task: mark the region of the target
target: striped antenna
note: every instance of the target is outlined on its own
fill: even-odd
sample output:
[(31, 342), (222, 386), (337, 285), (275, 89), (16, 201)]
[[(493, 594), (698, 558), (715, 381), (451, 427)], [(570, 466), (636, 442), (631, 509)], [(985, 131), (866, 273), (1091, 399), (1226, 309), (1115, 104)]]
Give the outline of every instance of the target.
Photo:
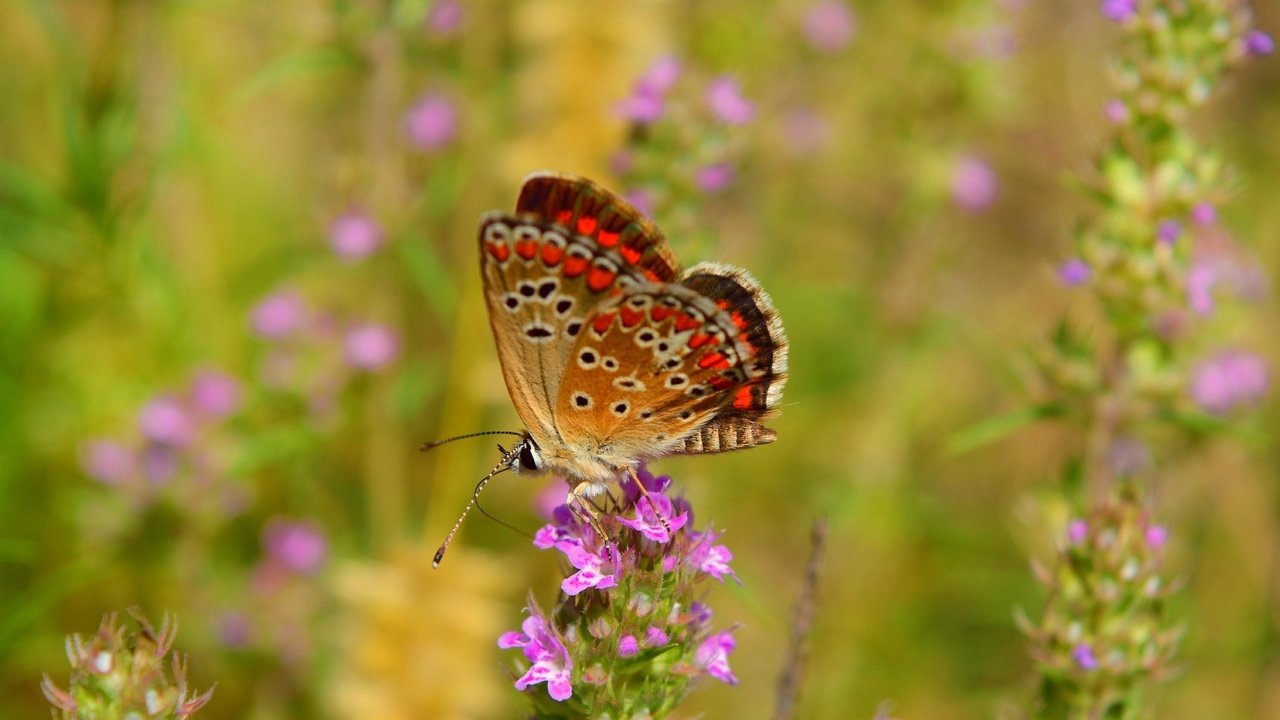
[(434, 556), (432, 565), (433, 569), (438, 568), (448, 547), (454, 538), (466, 516), (477, 503), (478, 496), (489, 480), (504, 471), (509, 470), (520, 454), (527, 446), (528, 440), (523, 440), (504, 453), (497, 466), (487, 474), (478, 482), (468, 503)]

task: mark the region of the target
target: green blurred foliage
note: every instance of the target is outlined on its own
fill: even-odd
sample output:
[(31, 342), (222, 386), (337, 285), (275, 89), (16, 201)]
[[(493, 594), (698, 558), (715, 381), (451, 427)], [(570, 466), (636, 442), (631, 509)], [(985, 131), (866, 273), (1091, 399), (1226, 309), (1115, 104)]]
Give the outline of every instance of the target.
[[(1043, 605), (1026, 558), (1045, 558), (1065, 518), (1061, 477), (1079, 440), (1044, 408), (1029, 409), (1027, 348), (1048, 338), (1064, 313), (1083, 328), (1098, 320), (1086, 296), (1063, 289), (1053, 275), (1087, 202), (1065, 180), (1084, 175), (1103, 135), (1111, 29), (1092, 3), (856, 2), (853, 40), (831, 53), (804, 40), (805, 3), (679, 3), (467, 2), (456, 34), (429, 33), (427, 1), (302, 1), (16, 0), (0, 5), (0, 685), (9, 718), (43, 716), (40, 674), (64, 678), (63, 635), (92, 630), (103, 614), (132, 606), (179, 615), (194, 687), (219, 686), (202, 718), (344, 717), (336, 692), (361, 667), (384, 668), (386, 686), (362, 717), (509, 717), (521, 706), (499, 668), (496, 632), (517, 627), (528, 586), (544, 601), (555, 592), (553, 565), (510, 530), (476, 517), (441, 571), (420, 569), (494, 454), (485, 442), (417, 454), (418, 442), (464, 431), (517, 427), (495, 362), (475, 265), (474, 224), (482, 210), (510, 207), (524, 173), (550, 167), (614, 182), (607, 163), (626, 137), (614, 107), (653, 59), (671, 54), (712, 74), (733, 73), (757, 107), (734, 186), (702, 202), (694, 236), (670, 238), (685, 264), (711, 258), (750, 267), (775, 298), (793, 347), (778, 443), (740, 454), (659, 462), (725, 535), (744, 585), (714, 592), (717, 618), (743, 622), (733, 663), (741, 686), (699, 688), (687, 711), (713, 717), (759, 717), (772, 699), (814, 517), (831, 521), (802, 717), (869, 717), (887, 699), (901, 718), (990, 718), (1029, 696), (1030, 665), (1012, 613)], [(1187, 623), (1183, 676), (1152, 690), (1153, 715), (1166, 719), (1280, 716), (1280, 591), (1277, 408), (1271, 399), (1250, 420), (1160, 460), (1156, 510), (1173, 535), (1167, 570), (1187, 583), (1171, 611)], [(1202, 136), (1238, 168), (1238, 189), (1222, 220), (1271, 272), (1280, 267), (1280, 68), (1274, 56), (1247, 64), (1200, 120)], [(198, 435), (210, 473), (185, 468), (171, 484), (136, 494), (88, 478), (81, 462), (89, 442), (104, 436), (138, 444), (138, 411), (157, 395), (180, 393), (202, 367), (227, 371), (242, 384), (242, 408)], [(280, 372), (272, 344), (251, 332), (250, 311), (279, 289), (296, 292), (330, 324)], [(282, 517), (323, 527), (330, 556), (320, 573), (279, 573), (264, 548), (264, 532)], [(1274, 296), (1221, 314), (1213, 339), (1280, 357)], [(376, 372), (341, 370), (340, 330), (355, 322), (385, 323), (400, 336), (399, 357)], [(457, 102), (460, 135), (445, 148), (422, 151), (407, 138), (403, 116), (426, 91)], [(357, 263), (334, 257), (327, 225), (354, 207), (376, 218), (386, 233), (382, 248)], [(956, 207), (951, 176), (963, 157), (983, 157), (998, 177), (996, 201), (980, 213)], [(531, 500), (543, 483), (504, 477), (491, 488), (486, 509), (520, 528), (538, 527)], [(452, 676), (415, 667), (408, 637), (435, 648), (478, 687), (452, 705), (413, 696), (446, 693)], [(794, 113), (820, 118), (813, 146), (795, 140)], [(1278, 8), (1258, 2), (1258, 26), (1280, 30)]]

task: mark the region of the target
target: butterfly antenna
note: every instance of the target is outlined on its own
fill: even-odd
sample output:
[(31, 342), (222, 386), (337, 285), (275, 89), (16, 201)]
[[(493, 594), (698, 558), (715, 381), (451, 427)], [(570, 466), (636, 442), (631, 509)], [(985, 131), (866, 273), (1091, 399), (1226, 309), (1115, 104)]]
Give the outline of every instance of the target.
[(448, 547), (454, 538), (465, 518), (476, 504), (478, 496), (490, 479), (504, 471), (508, 470), (511, 464), (519, 455), (526, 445), (522, 442), (513, 447), (511, 451), (505, 453), (497, 466), (487, 474), (477, 483), (471, 498), (434, 556), (432, 565), (433, 569), (438, 568)]
[(484, 431), (471, 433), (435, 441), (427, 442), (420, 446), (419, 450), (425, 452), (441, 445), (455, 441), (477, 437), (495, 435), (511, 435), (524, 437), (524, 433), (512, 431), (506, 431), (498, 430), (496, 431)]

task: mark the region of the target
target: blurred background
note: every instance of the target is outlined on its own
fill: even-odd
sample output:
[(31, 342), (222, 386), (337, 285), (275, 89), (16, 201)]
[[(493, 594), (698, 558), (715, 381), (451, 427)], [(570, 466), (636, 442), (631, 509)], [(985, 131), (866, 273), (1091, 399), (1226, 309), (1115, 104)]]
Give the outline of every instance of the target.
[[(64, 635), (93, 632), (103, 614), (136, 605), (153, 618), (175, 612), (194, 687), (219, 686), (205, 718), (507, 718), (522, 708), (496, 635), (518, 627), (528, 588), (547, 606), (558, 586), (557, 560), (506, 528), (475, 515), (437, 572), (429, 558), (496, 451), (480, 439), (419, 454), (421, 441), (483, 429), (520, 429), (500, 376), (479, 286), (474, 231), (481, 212), (512, 207), (523, 175), (548, 168), (590, 175), (653, 213), (686, 266), (710, 258), (749, 267), (774, 297), (793, 347), (778, 443), (735, 455), (661, 461), (707, 522), (724, 530), (742, 585), (710, 588), (718, 619), (743, 624), (732, 663), (742, 685), (699, 687), (685, 716), (756, 717), (771, 704), (815, 516), (832, 525), (801, 715), (818, 718), (869, 717), (886, 700), (897, 718), (990, 718), (1028, 697), (1030, 667), (1014, 610), (1036, 616), (1043, 602), (1028, 559), (1045, 559), (1068, 516), (1056, 480), (1079, 438), (1063, 426), (1034, 425), (966, 453), (957, 450), (956, 433), (1028, 403), (1027, 356), (1063, 316), (1094, 322), (1088, 292), (1064, 288), (1054, 274), (1088, 205), (1074, 187), (1107, 135), (1108, 60), (1120, 34), (1092, 2), (726, 2), (359, 0), (11, 0), (0, 5), (0, 689), (3, 717), (45, 717), (40, 674), (65, 683)], [(1170, 611), (1186, 623), (1181, 674), (1152, 693), (1154, 717), (1280, 718), (1280, 453), (1272, 398), (1237, 431), (1159, 459), (1154, 502), (1171, 533), (1167, 572), (1186, 584)], [(1280, 259), (1280, 66), (1274, 56), (1245, 64), (1197, 121), (1203, 140), (1238, 168), (1237, 189), (1221, 220), (1273, 275)], [(1277, 301), (1272, 294), (1205, 324), (1203, 347), (1246, 346), (1274, 359), (1280, 351)], [(486, 509), (530, 533), (554, 481), (504, 475), (489, 486)], [(1256, 3), (1258, 27), (1280, 31), (1280, 6)]]

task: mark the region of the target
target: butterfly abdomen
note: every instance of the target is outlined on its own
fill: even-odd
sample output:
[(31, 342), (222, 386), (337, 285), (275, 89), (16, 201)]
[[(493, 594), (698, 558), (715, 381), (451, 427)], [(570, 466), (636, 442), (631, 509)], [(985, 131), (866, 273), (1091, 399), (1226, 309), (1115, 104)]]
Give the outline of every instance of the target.
[(709, 454), (756, 446), (773, 442), (777, 438), (774, 431), (744, 417), (736, 416), (708, 423), (683, 439), (683, 447), (676, 449), (674, 454)]

